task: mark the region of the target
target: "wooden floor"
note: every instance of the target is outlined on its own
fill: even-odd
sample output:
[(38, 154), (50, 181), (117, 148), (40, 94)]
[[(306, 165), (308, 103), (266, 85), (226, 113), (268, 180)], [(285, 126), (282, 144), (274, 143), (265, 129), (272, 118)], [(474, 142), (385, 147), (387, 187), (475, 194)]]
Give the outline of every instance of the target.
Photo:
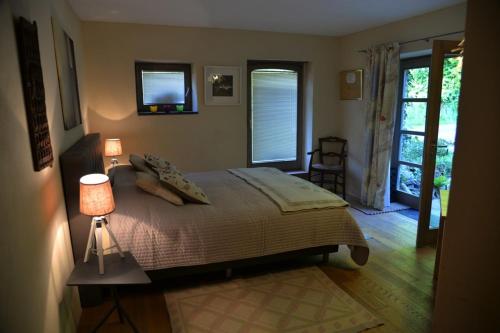
[[(432, 277), (435, 254), (434, 248), (415, 249), (416, 221), (396, 213), (391, 213), (369, 216), (352, 209), (352, 213), (358, 221), (367, 239), (371, 251), (369, 261), (364, 267), (357, 267), (350, 258), (347, 247), (341, 247), (339, 253), (331, 255), (329, 264), (322, 264), (319, 257), (306, 258), (297, 261), (275, 264), (271, 267), (266, 266), (233, 272), (237, 275), (264, 273), (270, 269), (287, 269), (305, 265), (318, 264), (330, 278), (355, 299), (383, 320), (385, 325), (369, 330), (369, 332), (428, 332), (430, 328), (433, 299)], [(122, 302), (124, 307), (141, 332), (171, 332), (168, 315), (162, 291), (180, 285), (191, 285), (224, 278), (222, 272), (214, 274), (169, 281), (154, 285), (146, 289), (121, 290)], [(98, 307), (84, 308), (79, 325), (78, 332), (89, 332), (111, 305), (110, 301)], [(131, 328), (120, 323), (116, 312), (99, 332), (132, 332)]]

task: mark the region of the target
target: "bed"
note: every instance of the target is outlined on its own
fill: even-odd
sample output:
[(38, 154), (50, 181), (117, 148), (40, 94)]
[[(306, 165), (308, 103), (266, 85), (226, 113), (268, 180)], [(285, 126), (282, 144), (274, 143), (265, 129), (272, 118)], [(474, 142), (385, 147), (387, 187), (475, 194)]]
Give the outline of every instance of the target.
[[(109, 218), (110, 225), (122, 248), (130, 251), (145, 270), (154, 278), (203, 271), (228, 268), (305, 254), (324, 254), (337, 251), (339, 245), (349, 246), (353, 260), (361, 266), (367, 261), (369, 249), (360, 229), (346, 207), (330, 209), (315, 209), (290, 213), (285, 213), (265, 194), (242, 179), (226, 170), (185, 174), (190, 179), (203, 189), (210, 199), (212, 205), (188, 204), (178, 207), (143, 191), (135, 185), (135, 173), (131, 166), (120, 166), (114, 171), (113, 186), (116, 208)], [(74, 258), (82, 258), (90, 224), (87, 218), (79, 213), (78, 180), (84, 174), (103, 171), (100, 138), (98, 134), (88, 134), (61, 156), (61, 164)]]

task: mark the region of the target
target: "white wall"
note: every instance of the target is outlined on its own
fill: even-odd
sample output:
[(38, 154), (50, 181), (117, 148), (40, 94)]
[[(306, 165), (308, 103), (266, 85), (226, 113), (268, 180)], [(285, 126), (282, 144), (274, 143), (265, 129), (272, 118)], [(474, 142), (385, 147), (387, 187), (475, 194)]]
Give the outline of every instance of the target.
[[(438, 11), (400, 21), (365, 31), (342, 37), (339, 41), (340, 53), (340, 70), (345, 70), (362, 68), (366, 70), (367, 63), (365, 54), (357, 52), (371, 46), (382, 43), (396, 41), (401, 42), (434, 35), (464, 30), (465, 18), (465, 3)], [(362, 170), (366, 150), (364, 146), (365, 122), (365, 107), (368, 85), (364, 84), (363, 101), (338, 101), (334, 118), (336, 122), (332, 124), (335, 134), (348, 139), (349, 145), (347, 192), (351, 195), (359, 198), (361, 190)], [(430, 52), (431, 43), (423, 42), (405, 44), (400, 48), (403, 55), (410, 53)], [(463, 33), (445, 38), (461, 39)]]
[[(170, 160), (182, 170), (187, 171), (222, 169), (247, 166), (247, 127), (246, 64), (248, 59), (307, 61), (306, 109), (310, 130), (305, 137), (309, 144), (318, 137), (332, 134), (338, 87), (337, 73), (338, 55), (337, 43), (334, 38), (291, 34), (200, 28), (186, 28), (150, 25), (84, 22), (85, 58), (87, 77), (89, 128), (91, 132), (101, 132), (104, 137), (120, 137), (123, 141), (124, 154), (119, 161), (126, 162), (129, 153), (155, 152)], [(199, 115), (137, 116), (134, 68), (134, 60), (175, 61), (192, 63), (197, 82)], [(203, 69), (205, 65), (241, 66), (242, 70), (241, 106), (208, 106), (204, 105)]]
[[(58, 155), (84, 134), (84, 128), (80, 126), (68, 131), (64, 131), (60, 101), (51, 26), (51, 15), (57, 16), (63, 27), (74, 40), (76, 48), (76, 58), (80, 83), (82, 83), (84, 73), (81, 58), (81, 24), (64, 0), (30, 0), (12, 1), (0, 0), (0, 143), (0, 175), (2, 182), (0, 193), (0, 210), (2, 214), (0, 238), (0, 261), (2, 265), (0, 276), (0, 332), (67, 332), (74, 331), (80, 312), (78, 296), (74, 289), (65, 287), (66, 280), (73, 266), (73, 262), (58, 159)], [(47, 113), (55, 159), (54, 166), (34, 173), (31, 154), (14, 30), (13, 16), (20, 16), (37, 21), (40, 50), (44, 81)], [(86, 107), (84, 90), (80, 89), (82, 108)]]

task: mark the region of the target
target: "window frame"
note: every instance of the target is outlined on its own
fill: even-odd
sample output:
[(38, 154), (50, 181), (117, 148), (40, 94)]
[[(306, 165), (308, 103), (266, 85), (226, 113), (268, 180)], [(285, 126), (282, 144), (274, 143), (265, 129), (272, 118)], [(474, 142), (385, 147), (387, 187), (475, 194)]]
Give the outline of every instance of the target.
[[(139, 115), (161, 115), (184, 114), (196, 114), (197, 112), (193, 111), (192, 94), (192, 79), (191, 64), (187, 63), (165, 63), (149, 62), (135, 61), (136, 94), (137, 110)], [(178, 71), (184, 73), (184, 87), (185, 99), (183, 111), (177, 111), (176, 106), (179, 104), (170, 103), (158, 104), (158, 111), (154, 112), (150, 111), (150, 105), (143, 105), (143, 91), (142, 72), (143, 70), (150, 71)]]
[[(303, 169), (303, 90), (304, 68), (305, 62), (283, 61), (247, 60), (247, 167), (274, 167), (284, 171), (297, 171)], [(253, 71), (259, 69), (276, 69), (291, 70), (297, 72), (297, 123), (296, 154), (296, 159), (292, 161), (285, 161), (256, 163), (252, 163), (252, 94), (251, 75)]]

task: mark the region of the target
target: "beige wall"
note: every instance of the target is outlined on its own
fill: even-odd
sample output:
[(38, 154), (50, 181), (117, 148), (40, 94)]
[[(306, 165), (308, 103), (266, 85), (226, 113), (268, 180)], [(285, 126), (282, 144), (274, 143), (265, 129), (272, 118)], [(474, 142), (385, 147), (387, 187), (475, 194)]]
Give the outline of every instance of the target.
[[(342, 70), (362, 68), (366, 68), (366, 56), (358, 51), (377, 44), (394, 41), (405, 41), (445, 33), (464, 30), (465, 16), (465, 4), (459, 5), (386, 25), (340, 38), (340, 61), (339, 68)], [(365, 156), (364, 138), (365, 118), (365, 107), (367, 92), (367, 85), (365, 85), (364, 97), (363, 101), (339, 101), (336, 108), (334, 128), (335, 133), (348, 139), (349, 143), (348, 174), (348, 188), (347, 192), (356, 197), (360, 197), (362, 174), (362, 168)], [(426, 51), (430, 53), (431, 43), (422, 42), (403, 45), (401, 49), (402, 54), (415, 53)], [(459, 40), (463, 34), (459, 34), (453, 37)]]
[(500, 327), (499, 311), (500, 307), (500, 261), (497, 256), (500, 251), (500, 218), (498, 213), (500, 181), (498, 176), (500, 161), (499, 139), (500, 127), (500, 111), (498, 101), (498, 79), (500, 75), (500, 68), (498, 64), (500, 25), (498, 18), (500, 11), (500, 2), (485, 0), (468, 1), (462, 88), (458, 122), (456, 149), (453, 168), (453, 176), (447, 220), (443, 239), (433, 324), (433, 332), (498, 332)]
[[(202, 170), (246, 166), (246, 96), (243, 92), (240, 106), (228, 107), (204, 106), (202, 78), (204, 65), (226, 65), (241, 66), (243, 70), (242, 91), (246, 91), (246, 59), (275, 59), (308, 61), (306, 96), (307, 118), (312, 127), (307, 136), (308, 145), (319, 136), (334, 134), (345, 136), (350, 140), (350, 177), (349, 192), (359, 194), (361, 161), (364, 153), (361, 139), (363, 132), (363, 102), (338, 102), (338, 72), (342, 69), (364, 67), (364, 58), (355, 51), (380, 42), (417, 38), (426, 35), (463, 29), (465, 6), (459, 6), (338, 39), (300, 35), (211, 29), (181, 28), (127, 24), (87, 23), (81, 24), (64, 0), (0, 0), (0, 140), (2, 144), (0, 156), (2, 231), (0, 235), (0, 259), (3, 264), (0, 283), (0, 332), (52, 332), (73, 330), (80, 311), (74, 290), (63, 287), (73, 264), (59, 166), (58, 156), (85, 133), (83, 126), (64, 132), (60, 103), (50, 21), (50, 15), (56, 15), (75, 42), (82, 110), (86, 127), (107, 137), (122, 137), (125, 153), (151, 151), (164, 155), (185, 170)], [(33, 172), (12, 18), (14, 14), (38, 21), (41, 57), (45, 84), (47, 112), (55, 157), (54, 166), (39, 172)], [(192, 63), (197, 81), (199, 115), (138, 117), (136, 113), (135, 86), (133, 66), (134, 60), (179, 61)], [(413, 44), (412, 49), (426, 49), (427, 43)]]
[[(73, 263), (58, 160), (59, 154), (84, 134), (82, 125), (69, 131), (64, 131), (60, 102), (50, 19), (52, 14), (59, 18), (63, 27), (74, 38), (80, 80), (83, 84), (83, 70), (81, 64), (81, 24), (64, 0), (30, 0), (12, 1), (0, 0), (0, 141), (2, 147), (0, 151), (0, 172), (2, 183), (0, 194), (0, 210), (2, 214), (0, 238), (0, 261), (2, 265), (0, 277), (0, 332), (73, 332), (80, 313), (77, 293), (72, 289), (65, 287), (66, 280), (72, 268)], [(45, 88), (47, 113), (55, 157), (54, 166), (34, 173), (32, 162), (15, 40), (13, 20), (14, 15), (37, 21), (39, 41)], [(85, 95), (81, 88), (82, 107), (85, 107)]]
[[(101, 132), (104, 138), (119, 137), (123, 139), (124, 154), (119, 161), (126, 162), (130, 152), (155, 152), (169, 159), (181, 169), (187, 171), (218, 169), (247, 166), (246, 60), (251, 59), (309, 61), (307, 77), (307, 102), (308, 120), (314, 119), (311, 133), (305, 136), (310, 145), (311, 138), (332, 134), (337, 96), (337, 44), (334, 38), (290, 34), (255, 32), (217, 29), (187, 28), (147, 25), (84, 22), (85, 61), (87, 79), (89, 128), (91, 132)], [(199, 115), (137, 116), (134, 68), (134, 60), (175, 61), (192, 63), (197, 82)], [(203, 69), (205, 65), (241, 66), (243, 76), (241, 106), (204, 106)]]

